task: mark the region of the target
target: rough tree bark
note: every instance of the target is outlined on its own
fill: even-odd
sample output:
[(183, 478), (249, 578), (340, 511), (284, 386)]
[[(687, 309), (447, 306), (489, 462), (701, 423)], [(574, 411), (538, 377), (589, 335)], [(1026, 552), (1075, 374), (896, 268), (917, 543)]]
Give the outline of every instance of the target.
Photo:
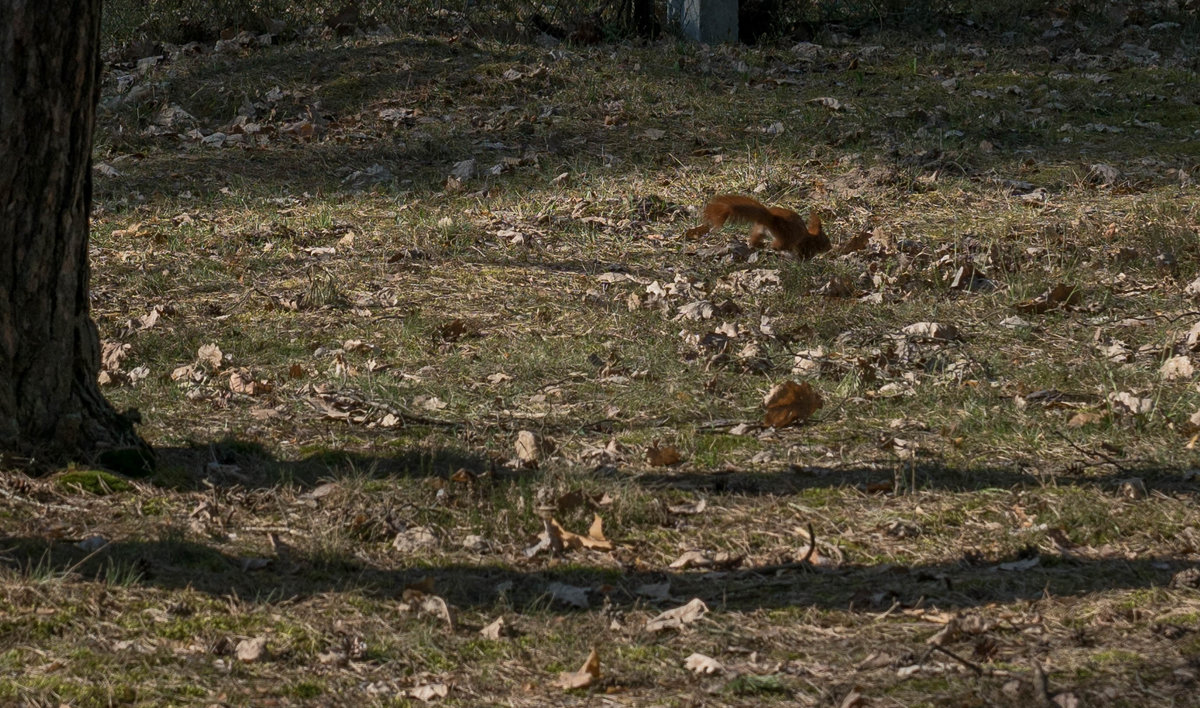
[(118, 414), (100, 393), (97, 380), (100, 365), (98, 333), (89, 313), (88, 222), (91, 198), (91, 146), (99, 88), (99, 50), (100, 0), (0, 0), (0, 449), (24, 457), (57, 462), (67, 458), (95, 460), (128, 472), (150, 467), (151, 451), (132, 429), (135, 416)]

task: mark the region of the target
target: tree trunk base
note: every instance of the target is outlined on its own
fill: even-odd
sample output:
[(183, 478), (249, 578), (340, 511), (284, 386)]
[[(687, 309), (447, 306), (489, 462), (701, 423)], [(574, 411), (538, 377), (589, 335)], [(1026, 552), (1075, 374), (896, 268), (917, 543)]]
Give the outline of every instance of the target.
[(63, 417), (56, 432), (58, 447), (62, 450), (74, 450), (85, 458), (91, 456), (101, 465), (118, 473), (130, 476), (145, 476), (153, 473), (155, 466), (155, 455), (152, 448), (137, 434), (133, 426), (142, 421), (138, 409), (130, 409), (122, 413), (116, 411), (100, 392), (98, 383), (93, 373), (93, 365), (98, 369), (99, 355), (99, 338), (94, 324), (89, 317), (81, 327), (80, 340), (85, 354), (78, 359), (72, 393), (73, 402), (77, 402), (79, 412)]

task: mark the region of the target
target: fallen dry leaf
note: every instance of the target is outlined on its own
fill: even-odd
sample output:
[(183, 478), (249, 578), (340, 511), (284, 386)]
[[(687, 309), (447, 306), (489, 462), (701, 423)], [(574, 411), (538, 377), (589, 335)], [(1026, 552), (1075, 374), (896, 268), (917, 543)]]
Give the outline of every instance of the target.
[(1190, 567), (1175, 573), (1169, 582), (1167, 587), (1180, 589), (1187, 588), (1200, 590), (1200, 568), (1196, 567)]
[(138, 222), (125, 229), (116, 229), (111, 234), (112, 237), (120, 239), (120, 238), (135, 237), (139, 235), (142, 231), (143, 226), (141, 222)]
[(198, 362), (213, 371), (219, 370), (223, 362), (223, 354), (219, 347), (215, 344), (205, 344), (198, 348), (197, 358)]
[(144, 316), (133, 318), (129, 321), (127, 326), (130, 331), (138, 331), (148, 329), (156, 325), (160, 316), (164, 311), (163, 306), (155, 306)]
[(149, 376), (150, 372), (149, 368), (143, 365), (143, 366), (136, 367), (128, 372), (128, 379), (131, 384), (136, 384), (140, 381), (143, 380)]
[(494, 640), (498, 640), (507, 635), (509, 630), (503, 616), (498, 618), (480, 630), (479, 634), (487, 639)]
[(455, 163), (449, 176), (459, 181), (465, 181), (471, 178), (476, 174), (477, 170), (476, 166), (477, 164), (475, 158), (471, 158)]
[(959, 626), (959, 621), (957, 617), (952, 617), (938, 632), (926, 639), (926, 643), (931, 646), (942, 646), (955, 641), (960, 633)]
[(444, 599), (439, 596), (433, 595), (427, 595), (421, 599), (420, 608), (423, 613), (433, 615), (446, 623), (448, 628), (452, 631), (455, 629), (456, 623), (453, 610)]
[(1129, 499), (1141, 499), (1146, 497), (1147, 492), (1144, 480), (1136, 477), (1120, 481), (1120, 491), (1123, 496)]
[(242, 640), (236, 647), (235, 653), (238, 660), (249, 663), (257, 661), (264, 657), (266, 652), (266, 637), (261, 636), (250, 639)]
[(310, 139), (315, 133), (315, 127), (313, 123), (306, 119), (290, 123), (286, 123), (280, 127), (280, 132), (292, 135), (299, 139)]
[(958, 339), (958, 330), (952, 325), (934, 322), (918, 322), (902, 328), (902, 333), (908, 337), (944, 341)]
[(951, 280), (950, 288), (956, 290), (971, 290), (972, 286), (979, 275), (977, 268), (971, 263), (967, 263), (958, 267)]
[(102, 344), (101, 361), (102, 370), (112, 373), (119, 371), (123, 360), (127, 357), (132, 345), (128, 343), (107, 341)]
[(858, 708), (864, 704), (865, 698), (864, 696), (856, 686), (849, 691), (839, 705), (839, 708)]
[(1061, 306), (1074, 305), (1081, 301), (1080, 292), (1077, 288), (1064, 284), (1058, 284), (1035, 298), (1017, 303), (1012, 306), (1016, 310), (1027, 313), (1036, 314), (1041, 314)]
[(438, 538), (429, 527), (414, 527), (398, 533), (393, 541), (393, 548), (404, 553), (411, 553), (430, 548), (438, 544)]
[(1021, 572), (1032, 569), (1040, 564), (1040, 556), (1032, 556), (1034, 557), (1008, 562), (1000, 563), (996, 566), (1000, 570), (1016, 572)]
[(587, 535), (579, 535), (565, 529), (555, 519), (549, 519), (546, 523), (547, 531), (550, 535), (552, 545), (555, 539), (561, 544), (562, 549), (569, 550), (584, 548), (606, 551), (614, 550), (613, 544), (604, 537), (602, 519), (598, 514), (594, 514), (594, 518)]
[(1200, 297), (1200, 276), (1189, 283), (1184, 290), (1185, 295), (1194, 298)]
[(243, 572), (247, 572), (265, 569), (273, 563), (272, 559), (257, 557), (244, 557), (240, 559), (241, 561), (241, 568)]
[(527, 430), (520, 430), (515, 443), (515, 448), (518, 459), (524, 467), (536, 467), (543, 455), (543, 441), (537, 433)]
[(596, 544), (607, 544), (611, 549), (611, 543), (605, 537), (603, 531), (603, 523), (602, 519), (598, 514), (594, 514), (594, 518), (592, 523), (589, 528), (588, 535), (584, 541), (585, 545), (589, 542)]
[(245, 369), (240, 369), (230, 372), (229, 387), (233, 393), (255, 396), (264, 394), (270, 391), (272, 387), (267, 383), (263, 381), (255, 381), (249, 371)]
[(700, 551), (687, 551), (669, 565), (668, 567), (672, 569), (684, 569), (696, 567), (711, 567), (714, 561)]
[(711, 319), (716, 311), (713, 305), (709, 302), (705, 300), (698, 300), (681, 305), (678, 309), (678, 313), (675, 319), (704, 320)]
[(707, 501), (702, 498), (693, 503), (687, 504), (672, 505), (668, 507), (668, 511), (675, 514), (686, 515), (701, 514), (707, 507)]
[(1097, 163), (1090, 166), (1088, 175), (1088, 179), (1094, 183), (1104, 186), (1108, 186), (1113, 184), (1120, 178), (1120, 171), (1113, 166), (1103, 163)]
[(586, 609), (590, 606), (587, 588), (565, 584), (558, 582), (552, 582), (547, 587), (547, 592), (552, 599), (577, 608)]
[(1200, 321), (1191, 326), (1184, 338), (1184, 342), (1189, 351), (1200, 351)]
[(1195, 370), (1190, 360), (1187, 356), (1175, 356), (1166, 360), (1159, 369), (1159, 374), (1164, 380), (1169, 381), (1185, 379), (1189, 379), (1194, 376)]
[(321, 484), (302, 496), (302, 498), (317, 500), (328, 496), (340, 488), (339, 482), (326, 482)]
[(419, 395), (413, 398), (413, 406), (423, 408), (430, 411), (438, 411), (443, 410), (447, 407), (446, 403), (436, 396), (423, 395)]
[(432, 701), (438, 698), (445, 698), (448, 694), (448, 686), (443, 683), (431, 683), (411, 688), (406, 691), (407, 695), (426, 702)]
[(693, 653), (685, 659), (684, 665), (686, 669), (690, 670), (698, 674), (710, 675), (723, 673), (725, 668), (720, 662), (708, 656), (698, 653)]
[(491, 544), (482, 536), (474, 534), (469, 534), (463, 538), (461, 545), (463, 548), (476, 553), (487, 553), (491, 548)]
[(1129, 392), (1117, 392), (1108, 395), (1107, 400), (1115, 412), (1136, 415), (1142, 415), (1147, 414), (1153, 410), (1154, 406), (1154, 400), (1150, 398), (1144, 398), (1136, 396)]
[(828, 279), (826, 283), (812, 291), (812, 294), (830, 298), (849, 298), (858, 295), (857, 291), (852, 280), (845, 276), (834, 276)]
[(685, 605), (666, 611), (647, 621), (644, 629), (649, 632), (657, 632), (669, 629), (677, 629), (693, 623), (702, 618), (709, 610), (706, 604), (698, 598), (694, 598)]
[(531, 558), (543, 551), (548, 550), (555, 554), (562, 553), (564, 549), (561, 526), (556, 523), (551, 523), (553, 519), (543, 518), (544, 531), (538, 535), (538, 539), (535, 544), (526, 548), (523, 552), (526, 557)]
[(1104, 419), (1104, 415), (1097, 412), (1085, 411), (1081, 411), (1071, 417), (1067, 424), (1067, 428), (1078, 428), (1098, 422)]
[(796, 383), (791, 380), (774, 386), (764, 399), (765, 412), (763, 424), (769, 427), (784, 427), (799, 422), (803, 422), (824, 405), (820, 396), (808, 382)]
[(836, 98), (826, 96), (824, 97), (818, 97), (810, 100), (809, 103), (816, 103), (835, 111), (840, 111), (843, 107), (842, 103)]
[(601, 678), (599, 655), (596, 649), (592, 648), (588, 657), (578, 672), (561, 672), (556, 683), (566, 690), (585, 688)]

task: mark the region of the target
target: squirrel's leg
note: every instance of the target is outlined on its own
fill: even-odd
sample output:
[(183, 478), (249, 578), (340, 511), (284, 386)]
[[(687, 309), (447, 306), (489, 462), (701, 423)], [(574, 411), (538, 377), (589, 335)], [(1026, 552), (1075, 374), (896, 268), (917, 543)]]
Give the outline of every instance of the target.
[(749, 243), (750, 247), (756, 249), (761, 247), (767, 231), (763, 225), (756, 223), (752, 228), (750, 234)]

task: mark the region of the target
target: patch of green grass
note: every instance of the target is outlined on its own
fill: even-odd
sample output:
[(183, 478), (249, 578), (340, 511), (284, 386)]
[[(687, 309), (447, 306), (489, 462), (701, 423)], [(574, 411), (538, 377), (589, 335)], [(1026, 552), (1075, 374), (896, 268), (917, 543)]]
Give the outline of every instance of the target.
[(1139, 665), (1144, 663), (1144, 658), (1140, 655), (1134, 652), (1120, 649), (1112, 649), (1095, 652), (1090, 657), (1090, 661), (1097, 666), (1102, 667), (1109, 665), (1117, 665), (1128, 667)]
[(120, 562), (111, 558), (104, 564), (103, 575), (105, 584), (119, 586), (134, 586), (142, 580), (144, 574), (137, 561), (127, 562)]
[(121, 476), (102, 470), (82, 469), (66, 470), (55, 477), (56, 485), (65, 492), (74, 493), (82, 492), (100, 496), (128, 491), (133, 487)]
[(291, 684), (285, 688), (286, 692), (299, 699), (304, 700), (317, 698), (326, 692), (326, 687), (321, 682), (313, 680), (308, 680)]
[(694, 441), (695, 451), (694, 462), (707, 467), (714, 467), (735, 454), (758, 449), (762, 446), (755, 437), (718, 434), (701, 434)]
[(757, 696), (786, 695), (791, 693), (791, 689), (786, 685), (781, 677), (777, 674), (763, 675), (746, 674), (735, 678), (725, 684), (725, 691), (739, 697)]
[(92, 684), (75, 680), (69, 676), (27, 676), (19, 679), (0, 679), (0, 697), (16, 697), (42, 694), (58, 696), (60, 700), (69, 701), (84, 705), (108, 705), (133, 703), (139, 699), (139, 690), (133, 685), (104, 685)]
[(148, 627), (140, 623), (134, 627), (140, 626), (144, 629), (150, 629), (155, 635), (168, 639), (183, 641), (208, 636), (216, 636), (223, 633), (253, 635), (261, 625), (261, 620), (244, 616), (240, 617), (213, 615), (174, 617), (159, 625)]
[(893, 687), (888, 693), (893, 695), (901, 693), (918, 696), (927, 695), (944, 695), (953, 688), (951, 682), (944, 678), (936, 677), (915, 677)]

